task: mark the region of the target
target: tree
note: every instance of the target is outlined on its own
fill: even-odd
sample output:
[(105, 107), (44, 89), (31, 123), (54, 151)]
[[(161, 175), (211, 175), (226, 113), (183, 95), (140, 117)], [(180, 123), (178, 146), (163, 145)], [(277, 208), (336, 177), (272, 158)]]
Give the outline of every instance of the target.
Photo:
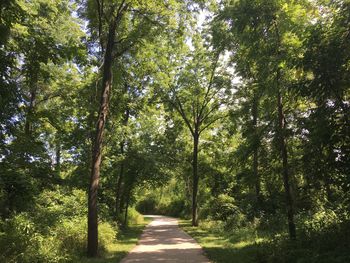
[(165, 102), (172, 108), (178, 112), (189, 131), (192, 137), (193, 150), (192, 151), (192, 226), (198, 226), (198, 206), (197, 202), (199, 181), (200, 177), (198, 171), (198, 158), (200, 138), (201, 134), (224, 116), (223, 112), (224, 102), (228, 98), (224, 93), (224, 89), (229, 91), (230, 85), (224, 73), (219, 71), (219, 66), (218, 64), (219, 54), (211, 53), (203, 47), (198, 35), (193, 38), (196, 49), (194, 55), (182, 55), (183, 57), (179, 58), (183, 63), (183, 67), (179, 68), (169, 86), (165, 88), (166, 92), (164, 98)]
[[(61, 102), (66, 93), (59, 85), (59, 81), (54, 78), (54, 74), (59, 74), (64, 78), (74, 75), (76, 68), (84, 54), (81, 50), (81, 38), (84, 34), (80, 28), (80, 21), (70, 15), (75, 9), (75, 5), (69, 5), (67, 1), (46, 2), (37, 0), (31, 2), (17, 1), (6, 1), (1, 7), (1, 18), (5, 23), (0, 25), (6, 32), (6, 41), (1, 46), (1, 52), (6, 58), (3, 62), (7, 63), (1, 70), (1, 81), (5, 88), (4, 107), (8, 106), (9, 111), (4, 111), (4, 119), (1, 119), (1, 124), (5, 124), (2, 134), (6, 140), (2, 149), (3, 167), (2, 179), (6, 192), (8, 205), (6, 209), (10, 215), (12, 211), (21, 211), (30, 202), (32, 197), (38, 193), (38, 189), (46, 187), (55, 181), (50, 168), (51, 164), (49, 139), (52, 135), (52, 129), (59, 129), (53, 118), (54, 102)], [(21, 194), (21, 188), (28, 198), (23, 198), (23, 203), (15, 201)], [(74, 55), (76, 59), (75, 63), (69, 61)], [(3, 14), (3, 8), (8, 9)], [(70, 28), (69, 33), (65, 28)], [(67, 73), (72, 70), (72, 74)], [(67, 85), (72, 83), (68, 81)]]
[[(288, 138), (288, 128), (286, 122), (286, 105), (282, 100), (283, 98), (287, 99), (287, 93), (289, 85), (292, 81), (288, 74), (294, 71), (295, 67), (294, 63), (296, 59), (302, 52), (300, 43), (307, 24), (311, 22), (307, 17), (307, 8), (301, 9), (308, 6), (302, 0), (297, 3), (289, 2), (283, 4), (277, 1), (238, 1), (231, 4), (224, 2), (222, 10), (215, 19), (219, 29), (214, 31), (230, 32), (230, 34), (222, 40), (216, 39), (216, 45), (220, 47), (224, 46), (234, 52), (233, 59), (237, 65), (236, 69), (242, 77), (251, 77), (252, 67), (257, 74), (254, 77), (260, 88), (264, 88), (262, 94), (267, 94), (275, 97), (275, 138), (280, 156), (282, 168), (282, 175), (284, 187), (290, 238), (295, 240), (296, 234), (294, 219), (294, 207), (290, 183), (290, 172), (287, 142)], [(293, 33), (294, 28), (300, 28), (298, 34)], [(248, 59), (248, 67), (246, 66), (247, 62), (243, 57), (243, 53)], [(234, 41), (230, 44), (228, 41)]]
[(161, 5), (155, 1), (130, 1), (123, 0), (106, 3), (103, 1), (88, 1), (87, 4), (86, 14), (90, 21), (90, 29), (95, 40), (99, 41), (100, 51), (97, 55), (102, 61), (102, 70), (101, 97), (97, 123), (93, 145), (89, 194), (88, 237), (88, 256), (92, 257), (96, 257), (98, 248), (97, 219), (97, 193), (100, 175), (100, 169), (102, 158), (102, 151), (103, 133), (106, 123), (109, 105), (109, 98), (112, 86), (112, 73), (113, 61), (117, 60), (132, 48), (139, 46), (144, 39), (153, 37), (156, 29), (162, 29), (164, 25), (176, 22), (173, 17), (179, 5), (175, 0)]
[(339, 194), (349, 190), (346, 186), (348, 181), (344, 175), (349, 174), (349, 97), (349, 74), (348, 67), (350, 56), (349, 42), (345, 40), (348, 36), (349, 16), (348, 12), (350, 7), (348, 2), (344, 1), (316, 4), (317, 11), (314, 24), (308, 27), (309, 38), (304, 42), (305, 54), (302, 63), (300, 82), (293, 87), (301, 98), (309, 102), (309, 105), (306, 109), (304, 115), (299, 117), (304, 152), (303, 161), (303, 167), (307, 184), (306, 188), (308, 192), (315, 188), (320, 193), (325, 189), (327, 201), (333, 204)]

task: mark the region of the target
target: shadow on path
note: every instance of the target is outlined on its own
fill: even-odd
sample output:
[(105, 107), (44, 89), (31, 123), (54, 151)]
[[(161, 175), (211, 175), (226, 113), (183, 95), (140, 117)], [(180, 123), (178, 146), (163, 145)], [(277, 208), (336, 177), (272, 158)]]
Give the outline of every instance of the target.
[(176, 219), (162, 216), (146, 216), (149, 217), (153, 217), (154, 219), (146, 228), (140, 239), (138, 244), (120, 263), (127, 263), (142, 262), (146, 263), (159, 262), (164, 262), (207, 263), (211, 262), (204, 256), (202, 248), (198, 245), (196, 241), (178, 227), (178, 223)]

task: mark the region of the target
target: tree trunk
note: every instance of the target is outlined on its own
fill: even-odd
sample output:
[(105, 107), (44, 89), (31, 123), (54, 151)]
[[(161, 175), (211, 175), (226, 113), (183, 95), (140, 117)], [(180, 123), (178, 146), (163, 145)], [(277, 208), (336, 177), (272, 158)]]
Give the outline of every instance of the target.
[(252, 108), (253, 125), (254, 133), (254, 142), (253, 161), (253, 171), (255, 183), (255, 189), (257, 202), (260, 206), (262, 201), (261, 197), (261, 193), (260, 176), (258, 170), (258, 164), (259, 166), (258, 159), (258, 145), (257, 140), (258, 142), (257, 128), (258, 108), (258, 102), (256, 97), (254, 96)]
[(258, 204), (261, 204), (261, 193), (260, 180), (260, 176), (258, 170), (258, 164), (259, 166), (258, 159), (258, 149), (257, 146), (254, 150), (253, 157), (253, 170), (255, 181), (255, 187), (256, 197)]
[(129, 206), (130, 196), (130, 192), (128, 198), (127, 196), (125, 211), (124, 218), (124, 222), (123, 226), (126, 227), (127, 225), (128, 210)]
[[(280, 90), (278, 88), (277, 93), (278, 115), (278, 134), (281, 154), (282, 158), (283, 180), (284, 187), (285, 191), (286, 201), (287, 213), (289, 230), (289, 234), (291, 239), (296, 239), (296, 229), (294, 221), (294, 217), (293, 200), (291, 193), (289, 178), (288, 160), (287, 145), (286, 146), (285, 131), (286, 127), (284, 115), (283, 110), (282, 98)], [(279, 74), (277, 74), (277, 78), (279, 78)]]
[[(116, 192), (115, 205), (115, 212), (116, 219), (117, 221), (121, 212), (121, 204), (120, 199), (121, 189), (124, 172), (124, 162), (122, 159), (120, 165), (120, 170), (117, 182)], [(124, 142), (123, 140), (120, 144), (120, 152), (122, 156), (124, 153)]]
[[(120, 200), (121, 192), (121, 188), (124, 175), (124, 160), (121, 160), (120, 167), (120, 171), (117, 182), (116, 189), (115, 209), (115, 213), (116, 219), (118, 219), (120, 214), (121, 214), (121, 204)], [(123, 125), (125, 128), (128, 124), (129, 116), (130, 112), (128, 107), (126, 107), (125, 113), (123, 121)], [(120, 152), (122, 156), (124, 153), (124, 148), (126, 142), (124, 138), (120, 144)]]
[(193, 187), (192, 192), (193, 190), (192, 197), (192, 226), (198, 226), (198, 218), (197, 203), (198, 185), (199, 181), (198, 170), (198, 150), (199, 138), (199, 134), (197, 130), (194, 132), (193, 139)]
[[(293, 200), (291, 192), (290, 184), (289, 179), (288, 156), (286, 138), (286, 126), (283, 107), (282, 97), (280, 87), (280, 69), (277, 65), (276, 74), (276, 88), (277, 96), (278, 118), (278, 122), (277, 135), (280, 147), (280, 151), (282, 159), (282, 165), (283, 181), (285, 192), (286, 203), (287, 213), (289, 232), (290, 239), (295, 240), (296, 238), (296, 228), (294, 220), (294, 213)], [(280, 59), (280, 48), (281, 40), (278, 25), (276, 20), (275, 22), (277, 42), (278, 43), (277, 48), (277, 58)]]
[(214, 177), (213, 187), (211, 189), (211, 193), (214, 198), (217, 198), (219, 194), (220, 188), (219, 190), (220, 185), (219, 178), (219, 174), (215, 174)]
[(61, 144), (59, 139), (57, 139), (56, 146), (56, 160), (55, 169), (57, 178), (60, 178), (61, 166)]
[(97, 203), (97, 198), (100, 173), (100, 168), (102, 157), (102, 151), (103, 133), (108, 112), (110, 90), (112, 85), (112, 61), (116, 27), (116, 20), (113, 20), (109, 26), (108, 38), (104, 57), (103, 72), (102, 89), (99, 112), (93, 145), (92, 158), (92, 162), (90, 182), (88, 202), (88, 236), (87, 253), (88, 257), (96, 257), (98, 253), (98, 226)]
[[(25, 129), (24, 131), (27, 136), (31, 135), (32, 131), (32, 121), (35, 107), (36, 101), (36, 83), (34, 83), (32, 89), (31, 87), (30, 95), (30, 99), (29, 106), (27, 112), (25, 123)], [(33, 79), (33, 82), (36, 82), (36, 76), (34, 81)]]

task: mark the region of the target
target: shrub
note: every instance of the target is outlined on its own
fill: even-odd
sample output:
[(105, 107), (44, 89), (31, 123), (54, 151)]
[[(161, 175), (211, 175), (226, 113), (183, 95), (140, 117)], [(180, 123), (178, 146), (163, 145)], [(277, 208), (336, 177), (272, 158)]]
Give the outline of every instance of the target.
[(209, 215), (212, 219), (217, 220), (226, 221), (230, 215), (231, 215), (237, 211), (238, 209), (234, 203), (234, 198), (231, 197), (225, 194), (221, 194), (216, 198), (214, 198), (210, 199), (207, 205), (209, 209)]
[(221, 221), (205, 220), (200, 223), (200, 227), (209, 231), (213, 233), (216, 233), (221, 235), (224, 231), (225, 222)]
[(134, 208), (132, 207), (128, 209), (128, 219), (127, 217), (128, 224), (139, 224), (143, 222), (143, 216)]
[(118, 232), (118, 228), (116, 224), (112, 224), (108, 222), (101, 222), (99, 225), (99, 248), (102, 253), (106, 251), (108, 246), (116, 241), (116, 239)]
[(307, 232), (312, 232), (319, 231), (323, 229), (327, 228), (333, 225), (341, 223), (341, 219), (334, 211), (330, 209), (323, 208), (313, 214), (306, 219), (302, 214), (301, 218), (303, 221), (303, 229)]
[(72, 218), (60, 220), (59, 224), (51, 230), (51, 235), (57, 240), (59, 240), (57, 249), (60, 253), (65, 255), (69, 258), (69, 255), (82, 255), (84, 252), (86, 247), (87, 229), (87, 222), (86, 217), (83, 218), (78, 217)]
[[(54, 191), (44, 191), (36, 200), (35, 209), (29, 213), (20, 213), (0, 223), (0, 262), (19, 262), (23, 263), (42, 262), (48, 263), (52, 262), (74, 262), (85, 253), (87, 236), (86, 197), (85, 191), (77, 190), (70, 191), (61, 189)], [(117, 227), (107, 222), (101, 222), (99, 225), (99, 243), (100, 253), (106, 251), (108, 245), (116, 240), (117, 231)], [(136, 218), (135, 214), (132, 218)]]
[(138, 202), (136, 206), (136, 209), (139, 213), (144, 214), (155, 214), (156, 212), (156, 208), (157, 202), (155, 198), (151, 197), (144, 199)]
[(236, 205), (234, 198), (230, 196), (225, 194), (221, 194), (216, 198), (209, 199), (209, 200), (205, 205), (201, 215), (202, 219), (206, 217), (213, 220), (217, 221), (221, 221), (225, 222), (226, 226), (225, 227), (229, 229), (242, 226), (246, 221), (246, 217)]
[(186, 200), (179, 199), (178, 200), (174, 200), (169, 203), (166, 210), (167, 213), (166, 214), (171, 216), (182, 217), (180, 216), (185, 216), (189, 210), (185, 201)]
[(41, 236), (35, 232), (35, 228), (33, 223), (29, 217), (26, 213), (21, 213), (10, 218), (1, 223), (0, 240), (0, 262), (44, 262), (37, 256), (37, 252), (40, 246), (40, 242)]
[(60, 220), (77, 217), (86, 217), (87, 211), (87, 197), (85, 192), (81, 190), (74, 189), (71, 191), (67, 189), (58, 188), (55, 190), (46, 190), (41, 193), (36, 199), (35, 212), (34, 216), (36, 224), (40, 225), (44, 230), (46, 226), (51, 226), (56, 224), (60, 222)]

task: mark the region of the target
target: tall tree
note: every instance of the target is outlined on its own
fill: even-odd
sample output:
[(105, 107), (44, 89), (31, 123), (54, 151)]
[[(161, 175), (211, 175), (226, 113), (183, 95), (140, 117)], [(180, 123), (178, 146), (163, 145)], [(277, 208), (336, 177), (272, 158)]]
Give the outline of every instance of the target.
[(93, 145), (90, 182), (88, 205), (88, 256), (92, 257), (96, 257), (98, 252), (98, 237), (97, 194), (99, 182), (102, 157), (103, 135), (108, 113), (110, 92), (111, 93), (113, 76), (112, 69), (114, 61), (120, 58), (133, 48), (140, 46), (145, 39), (151, 39), (154, 35), (156, 29), (163, 30), (165, 25), (169, 24), (176, 23), (173, 16), (179, 6), (178, 1), (173, 1), (159, 5), (157, 1), (128, 1), (126, 0), (107, 2), (99, 0), (97, 1), (88, 1), (87, 6), (86, 13), (90, 21), (90, 26), (92, 35), (99, 43), (100, 51), (97, 55), (102, 62), (102, 70), (101, 95), (100, 104)]
[[(276, 119), (274, 133), (280, 156), (282, 170), (282, 178), (284, 187), (290, 238), (295, 239), (296, 235), (296, 229), (294, 221), (294, 208), (290, 182), (290, 170), (288, 156), (287, 140), (286, 107), (283, 99), (287, 100), (287, 92), (292, 78), (290, 73), (295, 69), (294, 63), (297, 57), (302, 55), (301, 43), (301, 39), (303, 39), (306, 26), (310, 21), (307, 16), (307, 4), (303, 1), (288, 1), (284, 3), (272, 0), (270, 1), (238, 1), (231, 3), (224, 1), (221, 11), (215, 20), (220, 25), (219, 30), (213, 29), (216, 31), (230, 32), (231, 34), (222, 41), (216, 40), (220, 48), (223, 45), (234, 52), (234, 60), (237, 65), (236, 69), (244, 78), (247, 74), (246, 62), (242, 55), (245, 54), (249, 61), (253, 62), (257, 73), (256, 80), (259, 84), (259, 86), (264, 88), (263, 93), (275, 97), (275, 113)], [(295, 28), (300, 28), (298, 34), (294, 33)], [(224, 21), (230, 23), (220, 23)], [(233, 41), (233, 44), (227, 41)]]
[(203, 48), (203, 42), (198, 35), (193, 38), (193, 43), (197, 47), (193, 55), (183, 55), (178, 59), (183, 62), (183, 66), (178, 68), (178, 72), (174, 76), (169, 86), (165, 88), (165, 101), (172, 108), (178, 112), (191, 135), (192, 139), (192, 226), (198, 226), (198, 189), (200, 176), (198, 172), (198, 158), (200, 138), (201, 134), (224, 116), (223, 112), (224, 102), (227, 97), (223, 90), (230, 90), (230, 84), (224, 72), (220, 72), (219, 61), (219, 55), (216, 53), (211, 53)]
[[(67, 85), (71, 85), (70, 77), (76, 74), (75, 70), (81, 62), (78, 54), (81, 50), (81, 37), (85, 36), (80, 28), (79, 19), (73, 18), (72, 14), (75, 10), (75, 5), (70, 5), (65, 0), (53, 2), (41, 1), (27, 1), (7, 1), (1, 4), (1, 27), (5, 26), (6, 36), (6, 42), (2, 43), (0, 53), (6, 55), (0, 64), (11, 62), (1, 70), (1, 76), (6, 76), (1, 86), (5, 88), (2, 92), (11, 86), (9, 93), (5, 93), (4, 101), (12, 112), (3, 111), (6, 115), (5, 120), (1, 120), (2, 132), (8, 139), (5, 146), (6, 150), (2, 153), (4, 158), (2, 179), (7, 190), (9, 204), (19, 196), (22, 189), (24, 195), (34, 196), (35, 186), (44, 187), (52, 182), (50, 147), (48, 141), (53, 134), (53, 130), (58, 128), (54, 120), (53, 113), (55, 107), (53, 101), (61, 103), (63, 98), (68, 92), (62, 88), (54, 75), (59, 74), (68, 80)], [(8, 208), (9, 212), (13, 209), (20, 210), (11, 204)], [(23, 198), (23, 203), (30, 201), (30, 198)], [(16, 99), (12, 102), (8, 100), (14, 95)], [(71, 61), (72, 57), (76, 58), (75, 63)], [(11, 184), (17, 186), (11, 188)]]

